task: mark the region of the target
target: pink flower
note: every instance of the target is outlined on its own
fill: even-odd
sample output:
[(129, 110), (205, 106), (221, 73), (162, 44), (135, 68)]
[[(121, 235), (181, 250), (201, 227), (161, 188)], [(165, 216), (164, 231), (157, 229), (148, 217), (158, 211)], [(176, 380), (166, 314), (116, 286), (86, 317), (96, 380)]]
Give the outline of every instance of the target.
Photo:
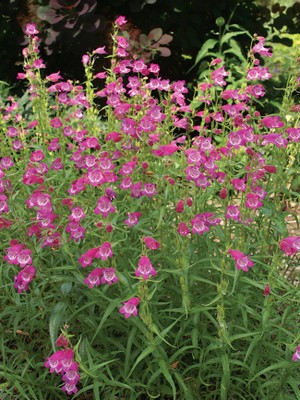
[(292, 357), (292, 361), (296, 361), (295, 362), (300, 360), (300, 346), (298, 346), (297, 345), (296, 350)]
[(286, 255), (291, 256), (300, 251), (300, 236), (291, 236), (281, 240), (279, 244), (280, 246), (280, 248)]
[(131, 227), (138, 224), (139, 218), (142, 214), (139, 212), (135, 212), (131, 213), (128, 213), (128, 218), (123, 222), (129, 227)]
[(255, 210), (263, 205), (264, 204), (260, 201), (260, 197), (257, 195), (253, 193), (248, 193), (246, 197), (245, 207)]
[(238, 270), (242, 269), (243, 271), (248, 272), (248, 268), (254, 267), (253, 266), (254, 264), (252, 260), (247, 256), (243, 253), (237, 250), (231, 249), (227, 251), (234, 259), (236, 262), (236, 267)]
[(103, 274), (101, 279), (101, 283), (104, 284), (106, 283), (107, 284), (110, 286), (113, 282), (114, 283), (118, 282), (118, 277), (116, 276), (116, 272), (114, 268), (104, 268), (103, 270)]
[(95, 286), (99, 286), (101, 282), (101, 280), (100, 278), (103, 274), (103, 268), (96, 268), (84, 279), (84, 283), (90, 287), (88, 288), (92, 288)]
[(115, 22), (119, 27), (127, 23), (127, 21), (125, 17), (123, 16), (119, 16), (116, 20)]
[(226, 215), (224, 216), (228, 219), (232, 219), (236, 221), (239, 221), (240, 217), (240, 211), (238, 206), (235, 206), (229, 205), (226, 210)]
[(109, 258), (112, 258), (113, 256), (112, 247), (110, 242), (103, 242), (101, 246), (97, 248), (97, 251), (95, 255), (95, 258), (100, 258), (104, 261)]
[(257, 38), (258, 42), (257, 44), (253, 46), (252, 51), (253, 54), (257, 53), (261, 55), (261, 56), (265, 56), (270, 57), (272, 56), (271, 48), (268, 48), (264, 47), (264, 44), (265, 38), (260, 36), (258, 37)]
[(171, 155), (177, 151), (178, 149), (177, 145), (175, 144), (172, 144), (168, 145), (163, 145), (158, 148), (159, 149), (153, 150), (152, 151), (152, 152), (154, 155), (162, 157), (163, 156), (167, 156)]
[(138, 311), (137, 307), (139, 303), (140, 299), (136, 297), (134, 297), (123, 303), (123, 305), (120, 309), (119, 311), (122, 315), (123, 313), (126, 319), (127, 319), (133, 315), (133, 316), (137, 316), (138, 315)]
[(267, 284), (264, 289), (264, 293), (263, 291), (264, 296), (268, 296), (271, 292), (271, 289), (269, 284)]
[(57, 81), (62, 79), (62, 75), (61, 77), (60, 72), (59, 70), (58, 72), (50, 74), (51, 75), (46, 76), (46, 80), (48, 80), (54, 83), (59, 82)]
[(103, 54), (107, 54), (106, 49), (105, 51), (105, 46), (97, 48), (94, 50), (93, 51), (94, 54), (98, 54), (102, 55)]
[(25, 33), (30, 36), (33, 36), (38, 34), (40, 32), (36, 29), (36, 25), (33, 23), (28, 23), (27, 22), (26, 27)]
[(33, 279), (36, 273), (36, 272), (35, 268), (31, 265), (27, 265), (26, 267), (21, 270), (15, 278), (14, 281), (14, 286), (18, 291), (18, 293), (22, 293), (24, 291), (28, 290), (28, 286), (29, 284)]
[(186, 223), (182, 222), (178, 224), (177, 232), (182, 236), (187, 236), (190, 232), (190, 230)]
[(184, 202), (182, 199), (178, 201), (175, 207), (176, 212), (178, 213), (182, 213), (184, 209)]
[(84, 267), (92, 265), (94, 258), (96, 258), (96, 254), (97, 254), (99, 248), (97, 246), (96, 248), (92, 248), (87, 251), (86, 253), (82, 254), (78, 261), (81, 265), (84, 269)]
[(115, 209), (110, 199), (106, 196), (101, 196), (98, 200), (96, 208), (95, 207), (94, 212), (96, 214), (100, 214), (100, 212), (105, 219), (107, 217), (109, 213), (114, 213), (115, 211)]
[(135, 275), (139, 277), (140, 275), (143, 279), (147, 280), (151, 276), (155, 276), (157, 273), (155, 269), (153, 267), (151, 263), (149, 258), (146, 256), (142, 256), (139, 261), (138, 266), (138, 267), (135, 271)]
[(145, 236), (143, 240), (146, 246), (147, 247), (152, 250), (156, 250), (160, 247), (160, 243), (153, 238), (148, 236), (146, 238)]

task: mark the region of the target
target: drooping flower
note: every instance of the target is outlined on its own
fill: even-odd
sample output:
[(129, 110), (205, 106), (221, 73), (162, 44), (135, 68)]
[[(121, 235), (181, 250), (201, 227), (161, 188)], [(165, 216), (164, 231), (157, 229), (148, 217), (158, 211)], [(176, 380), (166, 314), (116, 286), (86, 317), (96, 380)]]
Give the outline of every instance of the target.
[(287, 237), (281, 240), (279, 244), (280, 246), (280, 248), (286, 255), (291, 256), (300, 251), (300, 236), (289, 236), (291, 237)]
[(233, 258), (236, 262), (236, 267), (238, 270), (242, 269), (243, 271), (248, 272), (249, 268), (253, 267), (254, 264), (252, 260), (246, 255), (240, 251), (238, 250), (231, 249), (227, 251)]
[(147, 256), (142, 256), (139, 261), (138, 266), (135, 271), (135, 275), (139, 277), (141, 276), (142, 278), (146, 280), (149, 279), (150, 276), (154, 276), (158, 273), (157, 272), (153, 267), (150, 260)]
[(146, 246), (147, 247), (152, 250), (156, 250), (160, 247), (160, 243), (152, 237), (148, 236), (146, 238), (145, 236), (143, 240)]

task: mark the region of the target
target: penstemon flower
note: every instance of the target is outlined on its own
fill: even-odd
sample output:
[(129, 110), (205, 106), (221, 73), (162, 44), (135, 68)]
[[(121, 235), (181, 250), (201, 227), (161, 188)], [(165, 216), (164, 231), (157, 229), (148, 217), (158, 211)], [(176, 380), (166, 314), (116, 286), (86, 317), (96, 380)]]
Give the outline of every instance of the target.
[(130, 318), (132, 316), (137, 316), (138, 314), (138, 309), (137, 307), (140, 301), (140, 299), (136, 297), (134, 297), (123, 303), (123, 305), (120, 309), (119, 312), (124, 315), (126, 319)]
[(227, 251), (234, 259), (236, 262), (236, 267), (238, 270), (241, 269), (246, 272), (248, 272), (249, 268), (253, 267), (254, 264), (252, 260), (246, 255), (240, 251), (238, 250), (231, 249)]

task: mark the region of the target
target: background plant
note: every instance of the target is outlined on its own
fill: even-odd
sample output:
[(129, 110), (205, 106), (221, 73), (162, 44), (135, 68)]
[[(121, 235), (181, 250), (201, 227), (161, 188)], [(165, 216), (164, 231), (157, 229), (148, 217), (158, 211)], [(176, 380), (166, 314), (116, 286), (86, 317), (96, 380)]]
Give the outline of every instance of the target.
[[(197, 86), (191, 103), (187, 99), (188, 91), (183, 80), (173, 82), (160, 76), (159, 65), (128, 57), (126, 39), (118, 34), (126, 19), (120, 16), (115, 23), (110, 69), (95, 73), (93, 68), (97, 59), (106, 55), (106, 49), (102, 46), (82, 56), (86, 79), (83, 84), (63, 79), (63, 71), (44, 76), (44, 63), (38, 51), (37, 28), (31, 24), (26, 27), (29, 44), (23, 51), (25, 69), (18, 77), (27, 81), (29, 103), (23, 108), (11, 97), (3, 109), (1, 124), (1, 238), (3, 257), (1, 272), (1, 389), (4, 395), (28, 399), (67, 398), (61, 387), (75, 398), (142, 399), (146, 396), (164, 399), (221, 399), (294, 398), (299, 396), (297, 353), (298, 288), (294, 278), (299, 254), (298, 220), (286, 206), (286, 201), (298, 199), (299, 194), (290, 190), (289, 156), (299, 145), (299, 122), (294, 99), (299, 87), (298, 68), (293, 69), (280, 114), (268, 115), (257, 111), (257, 104), (263, 109), (265, 81), (270, 77), (267, 69), (255, 61), (264, 56), (263, 37), (256, 38), (241, 85), (227, 89), (228, 72), (221, 58), (212, 59), (207, 77)], [(98, 115), (97, 98), (105, 99), (105, 118)], [(295, 231), (289, 232), (286, 217), (293, 218)], [(104, 90), (98, 90), (95, 79), (105, 79)], [(73, 373), (73, 382), (66, 375), (71, 364)]]

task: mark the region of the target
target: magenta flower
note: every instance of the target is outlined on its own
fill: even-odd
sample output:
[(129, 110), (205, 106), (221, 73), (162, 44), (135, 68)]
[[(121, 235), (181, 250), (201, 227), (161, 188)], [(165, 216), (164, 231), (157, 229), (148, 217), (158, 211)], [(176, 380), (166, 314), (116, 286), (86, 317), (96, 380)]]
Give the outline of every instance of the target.
[(36, 272), (35, 268), (31, 265), (27, 265), (18, 273), (14, 280), (14, 288), (17, 289), (18, 293), (21, 293), (28, 290), (28, 286), (29, 284), (33, 279), (36, 273)]
[(152, 153), (157, 156), (161, 156), (160, 157), (172, 155), (174, 153), (178, 150), (178, 148), (176, 144), (171, 144), (169, 145), (163, 145), (158, 148), (159, 149), (153, 150), (152, 149)]
[(101, 196), (98, 200), (97, 205), (94, 210), (95, 215), (96, 214), (100, 214), (100, 212), (105, 219), (107, 217), (109, 213), (114, 213), (115, 211), (115, 209), (110, 199), (106, 196)]
[(108, 284), (109, 286), (113, 283), (119, 282), (118, 281), (118, 277), (116, 276), (116, 272), (114, 268), (106, 268), (104, 269), (103, 270), (103, 274), (101, 279), (101, 283), (104, 284)]
[(78, 363), (74, 361), (74, 353), (73, 349), (63, 349), (55, 352), (52, 356), (48, 357), (44, 365), (45, 367), (50, 369), (50, 373), (54, 372), (62, 376), (64, 384), (61, 389), (69, 395), (77, 393), (78, 390), (76, 386), (80, 378), (80, 374), (78, 372)]
[(94, 248), (92, 248), (87, 251), (86, 253), (82, 254), (78, 261), (81, 265), (84, 269), (84, 267), (92, 265), (94, 258), (96, 258), (96, 255), (98, 251), (98, 247)]
[(240, 213), (239, 206), (235, 206), (229, 205), (226, 210), (226, 215), (224, 216), (228, 219), (232, 219), (236, 221), (239, 221), (240, 217)]
[(123, 303), (123, 305), (120, 309), (119, 311), (122, 315), (123, 313), (126, 319), (127, 319), (133, 315), (133, 316), (137, 316), (138, 315), (138, 311), (137, 307), (139, 303), (140, 299), (136, 297), (134, 297)]
[(284, 126), (284, 122), (280, 120), (280, 116), (269, 116), (262, 118), (262, 120), (261, 120), (265, 127), (269, 128), (270, 129), (279, 128)]
[(146, 238), (145, 236), (143, 240), (146, 246), (147, 247), (152, 250), (156, 250), (160, 247), (160, 243), (153, 238), (148, 236)]
[(300, 236), (291, 236), (281, 240), (279, 244), (280, 246), (280, 248), (286, 255), (291, 256), (300, 251)]
[(131, 212), (133, 213), (128, 213), (128, 218), (123, 222), (129, 227), (131, 227), (138, 224), (139, 220), (139, 218), (142, 214), (139, 212)]
[(36, 29), (36, 25), (33, 23), (28, 23), (27, 22), (26, 27), (25, 33), (30, 36), (33, 36), (38, 34), (40, 32)]
[(204, 233), (209, 231), (209, 227), (206, 218), (201, 214), (197, 214), (191, 221), (192, 229), (192, 233), (201, 235)]
[(298, 346), (297, 345), (296, 350), (292, 357), (292, 361), (294, 361), (295, 362), (300, 360), (300, 346)]
[(101, 277), (103, 274), (103, 268), (96, 268), (84, 279), (84, 283), (90, 287), (88, 288), (92, 288), (95, 286), (99, 286), (101, 282)]
[(246, 197), (245, 207), (255, 210), (263, 205), (264, 204), (260, 201), (260, 197), (257, 195), (253, 193), (248, 193)]
[(101, 246), (97, 248), (97, 251), (95, 255), (95, 258), (101, 258), (104, 262), (107, 258), (111, 258), (113, 256), (112, 247), (110, 242), (104, 242)]
[(261, 55), (261, 56), (265, 56), (270, 57), (272, 56), (271, 48), (268, 48), (264, 47), (265, 38), (261, 36), (259, 36), (258, 38), (257, 36), (258, 43), (255, 45), (253, 47), (251, 52), (254, 54), (257, 53)]
[(182, 222), (178, 224), (177, 232), (182, 236), (187, 236), (190, 232), (190, 230), (186, 223)]
[(175, 207), (176, 212), (178, 213), (182, 213), (184, 209), (184, 202), (181, 198), (177, 203)]
[(149, 258), (146, 256), (142, 256), (139, 261), (137, 269), (135, 271), (135, 275), (139, 277), (141, 276), (142, 278), (146, 280), (149, 279), (150, 276), (155, 276), (157, 273), (155, 269), (153, 267), (151, 263)]
[(115, 22), (119, 27), (127, 23), (127, 21), (125, 17), (123, 16), (119, 16), (115, 21)]
[(243, 271), (248, 272), (248, 268), (254, 267), (253, 266), (254, 264), (252, 260), (247, 256), (243, 253), (237, 250), (231, 249), (227, 251), (233, 258), (236, 262), (236, 267), (238, 270), (242, 269)]

